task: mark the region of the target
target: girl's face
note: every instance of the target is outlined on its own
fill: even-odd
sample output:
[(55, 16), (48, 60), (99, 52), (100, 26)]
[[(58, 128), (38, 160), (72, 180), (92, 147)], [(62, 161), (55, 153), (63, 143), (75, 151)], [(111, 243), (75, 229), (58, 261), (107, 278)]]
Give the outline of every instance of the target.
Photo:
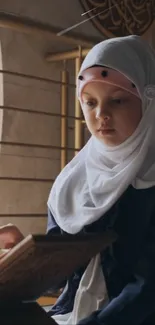
[(106, 83), (98, 82), (89, 82), (84, 88), (82, 95), (82, 108), (86, 123), (90, 133), (96, 137), (100, 140), (105, 144), (109, 146), (116, 146), (122, 143), (129, 137), (130, 137), (137, 127), (141, 119), (142, 115), (142, 107), (141, 100), (135, 96), (124, 90), (120, 88)]

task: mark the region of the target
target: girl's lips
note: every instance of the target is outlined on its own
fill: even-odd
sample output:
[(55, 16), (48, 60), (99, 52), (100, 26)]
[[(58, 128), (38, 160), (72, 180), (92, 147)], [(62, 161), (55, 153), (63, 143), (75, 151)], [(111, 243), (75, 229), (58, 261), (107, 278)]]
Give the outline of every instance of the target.
[(104, 135), (105, 134), (109, 134), (114, 132), (114, 129), (108, 128), (102, 128), (98, 129), (98, 131), (99, 132)]
[(97, 130), (100, 131), (111, 131), (115, 129), (108, 127), (107, 127), (101, 127)]

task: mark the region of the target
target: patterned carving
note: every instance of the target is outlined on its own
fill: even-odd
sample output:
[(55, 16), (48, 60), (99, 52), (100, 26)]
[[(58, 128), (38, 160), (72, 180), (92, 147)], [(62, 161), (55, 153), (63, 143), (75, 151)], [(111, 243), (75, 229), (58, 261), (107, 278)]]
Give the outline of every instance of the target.
[(143, 35), (148, 29), (151, 25), (154, 19), (155, 13), (155, 1), (153, 0), (92, 0), (79, 0), (83, 7), (85, 11), (87, 11), (97, 7), (98, 8), (88, 13), (90, 17), (98, 13), (102, 13), (91, 20), (100, 32), (107, 37), (112, 37), (117, 36), (115, 37), (130, 35), (130, 34)]

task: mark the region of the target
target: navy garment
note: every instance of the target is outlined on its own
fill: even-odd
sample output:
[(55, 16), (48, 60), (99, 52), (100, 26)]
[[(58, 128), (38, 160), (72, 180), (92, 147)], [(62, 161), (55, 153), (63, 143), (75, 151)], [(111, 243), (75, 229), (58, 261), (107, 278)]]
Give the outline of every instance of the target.
[[(90, 225), (84, 227), (83, 232), (86, 233), (93, 232), (98, 233), (110, 228), (114, 229), (118, 235), (118, 239), (113, 245), (100, 253), (101, 257), (101, 263), (107, 286), (110, 301), (106, 307), (94, 313), (87, 318), (82, 320), (79, 325), (103, 324), (108, 325), (140, 325), (145, 323), (147, 325), (155, 324), (155, 318), (154, 314), (155, 310), (155, 187), (143, 190), (137, 190), (130, 186), (113, 207), (103, 216), (97, 221)], [(67, 283), (65, 288), (62, 294), (59, 298), (56, 304), (49, 313), (51, 316), (55, 314), (64, 314), (73, 310), (74, 298), (82, 275), (86, 267), (85, 265), (82, 269), (76, 270), (70, 278), (66, 279)], [(62, 234), (63, 232), (57, 225), (49, 210), (47, 232), (49, 235), (56, 231)]]

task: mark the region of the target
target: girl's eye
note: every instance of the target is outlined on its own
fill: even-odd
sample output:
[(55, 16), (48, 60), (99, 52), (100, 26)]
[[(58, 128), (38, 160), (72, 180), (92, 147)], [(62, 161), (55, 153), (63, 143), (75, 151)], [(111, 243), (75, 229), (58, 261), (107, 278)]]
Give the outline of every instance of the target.
[(84, 102), (84, 104), (90, 107), (94, 107), (95, 106), (95, 102), (90, 100), (88, 100)]
[(124, 99), (122, 98), (115, 98), (113, 100), (112, 98), (112, 102), (115, 104), (120, 105), (123, 103), (124, 103)]

